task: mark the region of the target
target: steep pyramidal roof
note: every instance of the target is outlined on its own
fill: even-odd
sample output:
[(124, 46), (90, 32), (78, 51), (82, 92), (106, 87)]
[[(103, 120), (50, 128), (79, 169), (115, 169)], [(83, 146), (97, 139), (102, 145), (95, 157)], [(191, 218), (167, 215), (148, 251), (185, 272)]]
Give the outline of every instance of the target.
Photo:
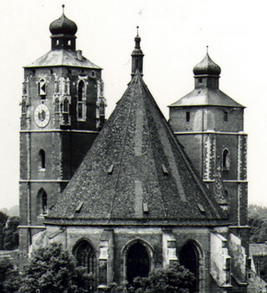
[[(106, 123), (80, 166), (64, 191), (59, 197), (58, 201), (49, 213), (46, 222), (52, 224), (99, 224), (103, 223), (110, 224), (134, 223), (159, 224), (173, 223), (183, 225), (189, 222), (194, 225), (207, 224), (214, 224), (218, 221), (226, 218), (224, 214), (193, 169), (192, 165), (175, 137), (144, 82), (142, 78), (142, 73), (136, 66), (131, 82), (109, 119)], [(143, 59), (138, 57), (139, 62)]]

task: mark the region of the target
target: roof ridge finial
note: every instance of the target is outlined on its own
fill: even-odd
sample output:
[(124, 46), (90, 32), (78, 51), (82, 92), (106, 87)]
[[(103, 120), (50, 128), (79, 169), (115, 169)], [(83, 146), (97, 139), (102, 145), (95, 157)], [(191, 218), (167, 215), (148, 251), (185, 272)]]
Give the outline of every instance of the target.
[(65, 4), (62, 4), (62, 14), (64, 14), (64, 12)]

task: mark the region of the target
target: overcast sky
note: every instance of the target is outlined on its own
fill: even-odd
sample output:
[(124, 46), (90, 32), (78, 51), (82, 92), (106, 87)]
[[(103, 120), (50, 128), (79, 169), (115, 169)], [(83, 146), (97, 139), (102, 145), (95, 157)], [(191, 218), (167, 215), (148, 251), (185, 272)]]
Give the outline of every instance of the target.
[(211, 0), (81, 0), (29, 0), (25, 1), (15, 0), (0, 0), (1, 59), (0, 126), (1, 143), (0, 148), (0, 207), (9, 207), (19, 203), (19, 125), (21, 92), (23, 79), (23, 66), (28, 65), (49, 51), (51, 47), (49, 27), (50, 23), (61, 16), (62, 12), (61, 4), (65, 3), (65, 15), (78, 25), (77, 40), (77, 49), (81, 49), (85, 57), (103, 68), (103, 79), (105, 83), (105, 94), (108, 104), (108, 116), (114, 108), (116, 103), (122, 95), (130, 79), (131, 61), (130, 55), (133, 49), (137, 24), (142, 39), (141, 46), (145, 55), (144, 64), (144, 80), (168, 120), (168, 106), (192, 90), (194, 85), (192, 69), (204, 56), (208, 44), (210, 57), (221, 67), (220, 89), (246, 107), (245, 114), (245, 132), (249, 134), (248, 147), (249, 202), (267, 206), (266, 184), (267, 180), (267, 120), (266, 71), (267, 67), (266, 56), (267, 49), (266, 34), (267, 25), (266, 8), (266, 1), (225, 0), (221, 1)]

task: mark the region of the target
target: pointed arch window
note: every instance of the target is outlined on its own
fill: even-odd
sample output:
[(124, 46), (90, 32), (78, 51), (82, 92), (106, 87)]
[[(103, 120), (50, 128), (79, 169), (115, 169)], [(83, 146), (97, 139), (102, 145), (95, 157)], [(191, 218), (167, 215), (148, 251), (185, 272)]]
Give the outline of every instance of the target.
[(81, 121), (84, 121), (86, 118), (86, 97), (85, 82), (82, 80), (80, 80), (78, 84), (78, 93), (77, 110), (77, 119)]
[(149, 255), (147, 250), (145, 246), (140, 242), (136, 242), (129, 247), (128, 252), (126, 258), (126, 275), (128, 283), (132, 283), (135, 277), (147, 277), (149, 273), (150, 269), (150, 264)]
[(180, 252), (180, 264), (182, 265), (195, 275), (195, 280), (192, 286), (189, 291), (190, 292), (199, 292), (200, 271), (199, 264), (200, 264), (199, 253), (196, 246), (193, 241), (188, 241), (182, 248)]
[(42, 170), (46, 168), (46, 155), (44, 150), (42, 148), (39, 152), (39, 165), (41, 170), (42, 168)]
[(223, 152), (223, 171), (229, 171), (230, 169), (230, 160), (229, 151), (228, 149), (224, 149)]
[(40, 98), (45, 99), (46, 93), (46, 81), (44, 79), (40, 79), (39, 83), (38, 84), (38, 94), (42, 97)]
[(59, 113), (60, 111), (60, 107), (59, 100), (57, 97), (55, 100), (55, 113)]
[(63, 113), (69, 113), (69, 102), (67, 98), (65, 98), (63, 105)]
[[(96, 254), (95, 250), (91, 244), (86, 240), (83, 240), (78, 243), (79, 244), (75, 247), (74, 252), (77, 262), (77, 266), (81, 266), (85, 267), (87, 274), (91, 273), (95, 278), (93, 279), (96, 279), (95, 274), (96, 276)], [(87, 284), (88, 290), (90, 292), (94, 292), (96, 286), (95, 282), (91, 282)]]
[(38, 193), (37, 198), (37, 215), (44, 214), (42, 215), (47, 214), (47, 205), (48, 199), (47, 194), (43, 188), (41, 188)]

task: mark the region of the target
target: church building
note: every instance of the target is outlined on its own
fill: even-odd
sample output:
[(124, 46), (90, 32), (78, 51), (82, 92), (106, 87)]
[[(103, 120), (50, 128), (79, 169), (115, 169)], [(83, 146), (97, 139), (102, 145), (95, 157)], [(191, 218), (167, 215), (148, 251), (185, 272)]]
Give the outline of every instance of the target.
[(208, 52), (202, 61), (194, 67), (195, 90), (169, 106), (171, 118), (167, 122), (143, 79), (143, 54), (138, 33), (134, 40), (135, 45), (132, 54), (131, 80), (109, 119), (105, 122), (105, 111), (106, 101), (103, 94), (103, 82), (101, 78), (101, 68), (85, 58), (75, 45), (77, 25), (67, 18), (63, 12), (61, 17), (50, 24), (51, 51), (25, 68), (21, 109), (20, 153), (21, 157), (20, 201), (21, 213), (20, 246), (21, 259), (25, 259), (37, 247), (59, 242), (76, 257), (78, 265), (84, 266), (96, 278), (90, 289), (92, 293), (99, 285), (131, 283), (136, 276), (147, 276), (154, 268), (161, 268), (174, 261), (178, 261), (195, 274), (196, 280), (191, 292), (207, 293), (218, 292), (247, 292), (247, 268), (249, 264), (248, 245), (246, 160), (246, 135), (243, 131), (243, 115), (244, 107), (222, 92), (219, 88), (220, 67), (210, 58)]

